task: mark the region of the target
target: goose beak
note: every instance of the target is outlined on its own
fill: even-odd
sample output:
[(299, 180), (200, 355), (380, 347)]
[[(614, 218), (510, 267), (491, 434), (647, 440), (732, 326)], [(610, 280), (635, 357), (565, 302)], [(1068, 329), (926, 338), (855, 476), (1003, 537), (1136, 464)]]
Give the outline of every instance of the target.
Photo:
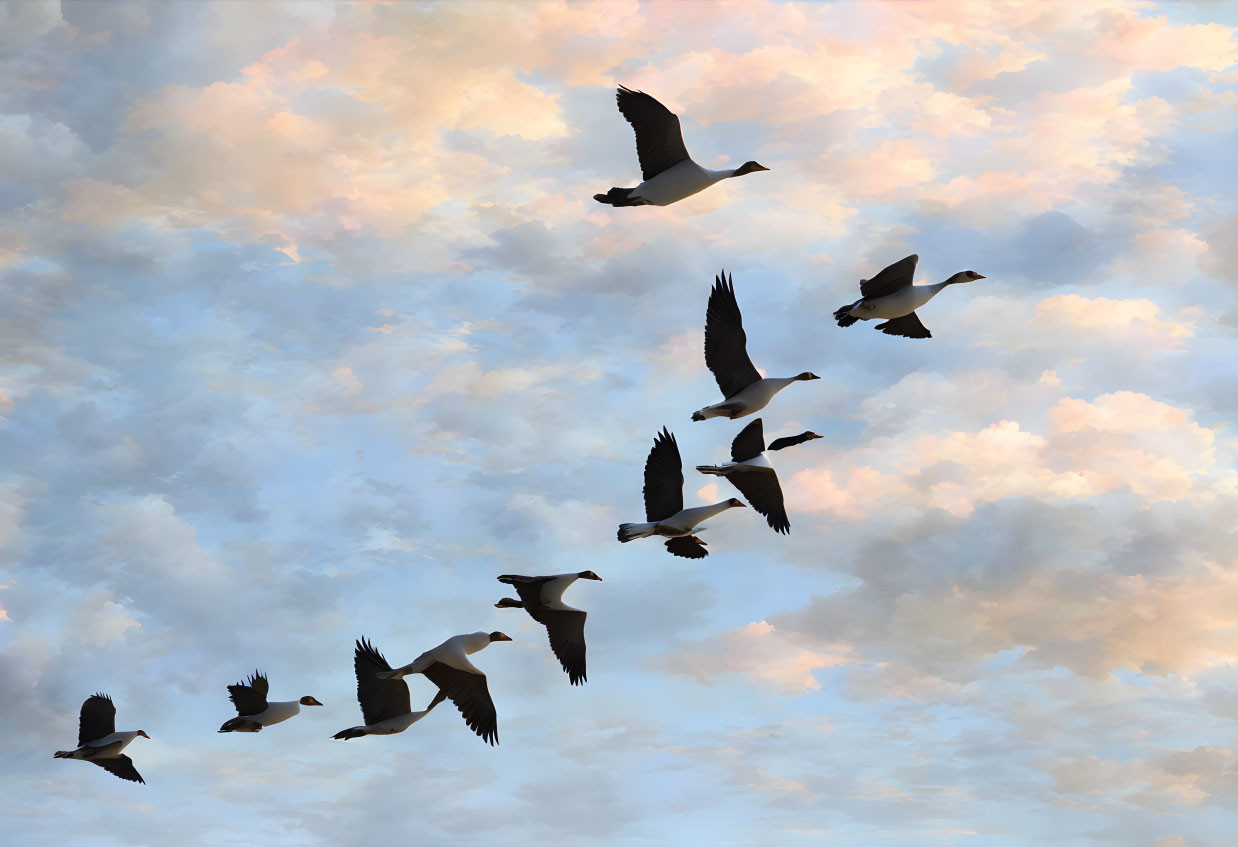
[(758, 164), (754, 167), (754, 171), (769, 171), (770, 169), (766, 167), (762, 166)]

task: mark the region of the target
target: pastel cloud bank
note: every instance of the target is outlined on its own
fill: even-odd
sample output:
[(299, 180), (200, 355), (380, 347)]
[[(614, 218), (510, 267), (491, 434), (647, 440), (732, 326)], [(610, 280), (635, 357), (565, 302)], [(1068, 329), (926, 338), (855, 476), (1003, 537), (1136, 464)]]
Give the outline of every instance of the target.
[[(1234, 374), (1238, 19), (1226, 4), (1048, 3), (73, 3), (0, 4), (0, 144), (0, 530), (0, 682), (5, 832), (21, 844), (223, 842), (358, 845), (396, 838), (430, 844), (935, 844), (1222, 847), (1232, 840), (1238, 708)], [(772, 373), (811, 368), (824, 379), (770, 407), (766, 432), (812, 429), (827, 438), (779, 459), (794, 533), (777, 539), (756, 519), (716, 523), (704, 565), (614, 544), (613, 525), (640, 512), (640, 464), (657, 427), (676, 430), (688, 465), (721, 458), (734, 431), (686, 418), (717, 392), (699, 357), (705, 291), (721, 267), (734, 272), (754, 359)], [(504, 627), (517, 641), (484, 663), (501, 713), (503, 747), (484, 751), (449, 714), (392, 743), (342, 749), (324, 739), (355, 720), (350, 643), (366, 633), (395, 661), (455, 632)], [(709, 166), (756, 157), (773, 170), (662, 209), (601, 210), (591, 193), (637, 176), (630, 133), (613, 107), (616, 82), (649, 91), (682, 115), (689, 150)], [(532, 621), (493, 609), (499, 572), (568, 572), (585, 566), (607, 579), (578, 598), (589, 611), (590, 684), (569, 690)], [(934, 340), (912, 345), (828, 320), (862, 277), (913, 251), (925, 282), (971, 267), (988, 278), (925, 307)], [(47, 757), (72, 737), (80, 699), (100, 687), (157, 740), (137, 751), (150, 784), (140, 792)], [(280, 690), (313, 691), (328, 713), (246, 739), (212, 733), (228, 709), (224, 686), (260, 664)], [(687, 484), (688, 498), (726, 493), (701, 479)]]

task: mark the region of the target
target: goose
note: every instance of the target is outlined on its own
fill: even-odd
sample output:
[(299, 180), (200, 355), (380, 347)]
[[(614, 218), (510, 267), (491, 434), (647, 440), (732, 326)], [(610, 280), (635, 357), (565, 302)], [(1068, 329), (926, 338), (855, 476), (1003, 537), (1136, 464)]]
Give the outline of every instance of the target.
[(728, 279), (724, 271), (721, 276), (717, 276), (708, 301), (705, 332), (705, 360), (725, 398), (723, 402), (712, 405), (693, 413), (692, 420), (699, 421), (714, 417), (740, 418), (759, 411), (781, 390), (794, 382), (819, 379), (818, 375), (808, 372), (785, 378), (763, 378), (752, 363), (746, 350), (746, 335), (742, 326), (742, 317), (734, 294), (733, 277)]
[(256, 670), (250, 677), (248, 683), (243, 682), (228, 686), (229, 696), (237, 711), (239, 717), (228, 719), (217, 732), (258, 732), (265, 727), (282, 722), (300, 713), (300, 706), (323, 706), (313, 696), (305, 696), (293, 701), (267, 702), (269, 683), (265, 675)]
[(68, 758), (88, 761), (101, 767), (119, 778), (145, 784), (130, 758), (122, 752), (134, 739), (140, 736), (149, 740), (150, 736), (143, 730), (120, 732), (115, 731), (115, 707), (110, 695), (96, 693), (84, 701), (81, 708), (79, 722), (79, 743), (77, 749), (70, 751), (56, 751), (53, 758)]
[(573, 685), (578, 685), (586, 681), (586, 646), (584, 637), (585, 611), (565, 605), (561, 598), (566, 589), (578, 579), (602, 580), (594, 571), (587, 570), (577, 573), (535, 577), (515, 575), (502, 575), (496, 578), (501, 582), (512, 585), (521, 599), (503, 598), (495, 604), (495, 608), (524, 608), (534, 620), (546, 627), (551, 648)]
[(871, 279), (860, 281), (861, 299), (834, 312), (834, 317), (840, 327), (847, 327), (859, 320), (885, 319), (874, 328), (886, 334), (918, 339), (932, 337), (930, 332), (920, 321), (915, 311), (948, 286), (984, 279), (983, 275), (970, 270), (958, 272), (943, 282), (922, 286), (913, 286), (914, 275), (919, 255), (912, 254), (884, 269)]
[(468, 660), (468, 656), (483, 649), (493, 642), (514, 640), (503, 633), (497, 632), (477, 632), (453, 636), (400, 668), (379, 670), (377, 676), (381, 679), (398, 680), (411, 673), (422, 673), (439, 688), (441, 692), (455, 704), (469, 727), (480, 737), (492, 745), (497, 743), (497, 714), (489, 693), (485, 674)]
[(782, 492), (775, 470), (763, 454), (767, 450), (775, 451), (823, 437), (808, 430), (798, 435), (776, 439), (766, 448), (764, 441), (762, 420), (758, 418), (743, 429), (732, 442), (731, 451), (732, 461), (719, 466), (701, 465), (696, 468), (700, 473), (723, 476), (738, 488), (755, 510), (766, 517), (769, 526), (779, 533), (789, 534), (789, 521), (786, 514)]
[(617, 103), (620, 112), (633, 127), (643, 179), (635, 188), (612, 187), (606, 194), (594, 194), (595, 201), (614, 206), (669, 205), (701, 191), (724, 179), (770, 170), (754, 161), (749, 161), (734, 169), (712, 170), (701, 167), (689, 157), (684, 144), (678, 117), (650, 95), (619, 86), (617, 90)]
[(424, 717), (447, 697), (440, 689), (424, 711), (412, 711), (408, 685), (400, 679), (383, 679), (378, 674), (392, 670), (386, 659), (365, 637), (355, 642), (354, 667), (357, 683), (357, 697), (365, 724), (340, 731), (331, 737), (338, 740), (348, 740), (370, 735), (392, 735), (402, 732)]
[(712, 505), (687, 509), (683, 507), (682, 487), (684, 482), (681, 457), (674, 436), (664, 427), (655, 439), (645, 465), (643, 490), (647, 523), (622, 523), (618, 530), (618, 541), (625, 543), (637, 538), (656, 536), (668, 537), (665, 547), (673, 555), (692, 559), (708, 556), (704, 541), (694, 535), (698, 523), (732, 508), (741, 508), (745, 505), (735, 497)]

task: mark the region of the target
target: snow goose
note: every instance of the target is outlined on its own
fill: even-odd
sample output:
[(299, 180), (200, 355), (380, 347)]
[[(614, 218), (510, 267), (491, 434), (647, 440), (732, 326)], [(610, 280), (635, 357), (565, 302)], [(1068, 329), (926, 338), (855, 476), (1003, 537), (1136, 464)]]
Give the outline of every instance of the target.
[(692, 420), (699, 421), (714, 417), (740, 418), (763, 409), (775, 394), (794, 382), (820, 378), (809, 371), (785, 378), (763, 378), (752, 363), (746, 350), (746, 335), (742, 326), (742, 318), (735, 296), (732, 278), (728, 279), (724, 271), (721, 276), (716, 276), (707, 307), (705, 335), (705, 360), (725, 398), (723, 402), (706, 407), (692, 414)]
[(236, 709), (239, 717), (228, 719), (217, 732), (259, 732), (263, 728), (286, 720), (300, 713), (300, 706), (323, 706), (313, 696), (305, 696), (293, 701), (267, 702), (269, 682), (265, 675), (256, 670), (250, 677), (248, 683), (243, 682), (228, 686), (229, 697)]
[[(762, 420), (758, 418), (746, 426), (732, 442), (731, 451), (732, 462), (717, 466), (696, 466), (700, 473), (723, 476), (738, 488), (755, 510), (766, 517), (769, 526), (779, 533), (789, 534), (789, 521), (786, 514), (782, 492), (775, 470), (764, 455), (766, 448), (764, 441)], [(775, 439), (767, 449), (774, 451), (824, 437), (807, 430), (799, 435)]]
[(496, 578), (501, 582), (512, 585), (521, 599), (503, 598), (496, 604), (496, 608), (524, 608), (534, 620), (546, 627), (551, 648), (574, 686), (586, 681), (586, 649), (584, 630), (587, 612), (565, 605), (561, 598), (566, 589), (578, 579), (602, 580), (600, 576), (590, 570), (577, 573), (535, 577), (515, 575), (502, 575)]
[(687, 509), (683, 507), (682, 487), (684, 482), (681, 457), (674, 436), (664, 427), (655, 439), (645, 465), (643, 490), (647, 523), (624, 523), (619, 526), (618, 540), (625, 543), (637, 538), (652, 536), (667, 537), (666, 547), (673, 555), (688, 558), (702, 558), (708, 555), (704, 542), (693, 534), (700, 522), (732, 508), (745, 506), (735, 497), (713, 505)]
[(834, 317), (840, 327), (847, 327), (859, 320), (885, 319), (874, 328), (886, 334), (918, 339), (931, 337), (931, 333), (920, 321), (915, 311), (949, 285), (971, 282), (986, 277), (971, 270), (958, 272), (943, 282), (922, 286), (912, 285), (919, 255), (913, 254), (887, 267), (871, 279), (860, 281), (861, 299), (834, 312)]
[(84, 701), (81, 708), (79, 722), (79, 743), (77, 749), (70, 751), (56, 751), (53, 758), (64, 758), (84, 760), (96, 764), (119, 778), (144, 784), (144, 780), (138, 772), (129, 757), (122, 752), (136, 737), (151, 738), (144, 730), (115, 732), (115, 717), (116, 709), (111, 698), (107, 694), (96, 693)]
[(686, 151), (678, 117), (650, 95), (619, 86), (617, 93), (618, 108), (635, 132), (638, 155), (644, 181), (634, 188), (613, 187), (605, 194), (593, 195), (598, 202), (614, 206), (669, 205), (701, 191), (724, 179), (769, 169), (751, 160), (734, 169), (708, 170), (695, 163)]
[(394, 670), (386, 669), (377, 672), (380, 679), (398, 680), (411, 673), (421, 673), (437, 686), (457, 707), (467, 724), (479, 737), (493, 745), (497, 743), (497, 714), (489, 693), (485, 674), (468, 660), (468, 656), (481, 650), (496, 641), (512, 641), (510, 637), (501, 632), (475, 632), (451, 637), (436, 647), (422, 654), (412, 662)]
[(351, 727), (334, 734), (333, 739), (346, 740), (371, 735), (390, 735), (402, 732), (424, 717), (447, 697), (440, 689), (424, 711), (412, 712), (408, 684), (397, 678), (381, 678), (380, 673), (391, 671), (391, 667), (381, 653), (364, 637), (356, 642), (354, 656), (354, 668), (357, 681), (357, 698), (363, 715), (364, 725)]

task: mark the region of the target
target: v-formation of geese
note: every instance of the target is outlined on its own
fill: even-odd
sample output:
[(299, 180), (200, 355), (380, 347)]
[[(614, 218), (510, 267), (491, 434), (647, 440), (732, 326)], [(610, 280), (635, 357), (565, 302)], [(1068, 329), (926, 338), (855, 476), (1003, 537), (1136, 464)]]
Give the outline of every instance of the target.
[[(446, 700), (451, 700), (472, 732), (491, 745), (498, 743), (497, 714), (484, 673), (468, 659), (492, 643), (513, 640), (498, 631), (455, 635), (397, 669), (364, 637), (355, 642), (354, 669), (363, 724), (342, 730), (332, 737), (339, 740), (402, 733)], [(670, 205), (729, 178), (770, 170), (752, 160), (730, 170), (709, 170), (695, 163), (686, 152), (678, 117), (650, 95), (619, 86), (616, 105), (634, 130), (643, 181), (633, 188), (614, 187), (593, 199), (612, 206)], [(708, 300), (705, 327), (705, 360), (724, 398), (691, 414), (694, 422), (718, 417), (736, 419), (761, 411), (787, 385), (820, 378), (808, 371), (789, 377), (762, 377), (748, 356), (746, 336), (731, 277), (717, 275)], [(745, 503), (735, 498), (696, 508), (684, 508), (682, 461), (674, 435), (664, 427), (655, 438), (644, 468), (645, 523), (621, 523), (617, 536), (621, 543), (652, 536), (664, 538), (667, 551), (676, 556), (695, 559), (709, 555), (698, 535), (702, 522)], [(918, 256), (912, 254), (860, 283), (860, 299), (833, 312), (840, 328), (865, 320), (882, 320), (875, 328), (886, 334), (918, 339), (932, 337), (915, 312), (948, 286), (986, 278), (973, 271), (962, 271), (935, 285), (913, 285)], [(495, 608), (521, 608), (546, 629), (550, 647), (573, 686), (586, 682), (585, 612), (562, 603), (563, 594), (577, 579), (602, 580), (588, 569), (577, 573), (545, 576), (500, 575), (497, 580), (514, 588), (520, 599), (500, 598)], [(778, 477), (765, 454), (823, 437), (810, 431), (765, 443), (762, 420), (757, 417), (732, 442), (730, 463), (695, 466), (699, 473), (727, 478), (776, 533), (789, 534), (790, 526)], [(107, 694), (93, 694), (81, 706), (77, 749), (56, 752), (53, 757), (90, 761), (125, 781), (145, 782), (124, 750), (136, 737), (149, 738), (145, 731), (115, 731), (115, 705)], [(312, 695), (289, 701), (268, 702), (269, 681), (257, 670), (247, 681), (226, 687), (237, 714), (222, 725), (218, 732), (256, 732), (299, 715), (302, 706), (323, 706)], [(438, 689), (423, 711), (413, 711), (406, 676), (422, 675)]]

